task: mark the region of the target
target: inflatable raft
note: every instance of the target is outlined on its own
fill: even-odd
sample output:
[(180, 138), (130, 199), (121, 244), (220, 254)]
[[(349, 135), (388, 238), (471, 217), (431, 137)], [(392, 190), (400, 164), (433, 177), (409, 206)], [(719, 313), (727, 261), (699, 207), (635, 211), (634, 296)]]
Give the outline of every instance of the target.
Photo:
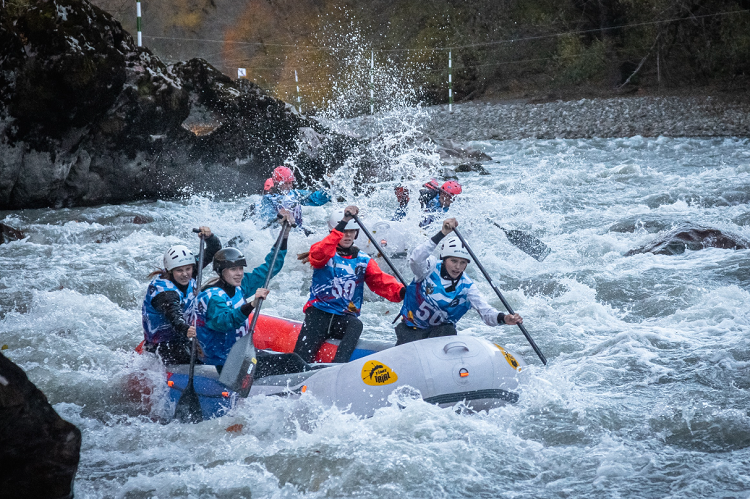
[[(325, 403), (345, 408), (360, 416), (369, 417), (379, 408), (389, 405), (389, 396), (398, 389), (410, 396), (444, 407), (450, 407), (462, 401), (471, 410), (485, 410), (518, 401), (520, 375), (525, 363), (503, 348), (484, 339), (463, 335), (428, 339), (397, 346), (360, 341), (349, 363), (330, 364), (337, 348), (337, 342), (329, 341), (321, 347), (314, 364), (307, 364), (298, 356), (292, 353), (301, 326), (300, 322), (263, 315), (257, 321), (254, 343), (258, 350), (258, 367), (250, 395), (298, 397), (307, 392)], [(239, 396), (222, 385), (214, 365), (196, 365), (193, 384), (200, 400), (204, 419), (221, 416), (237, 404)], [(170, 398), (175, 405), (187, 384), (188, 365), (167, 366), (167, 380)]]

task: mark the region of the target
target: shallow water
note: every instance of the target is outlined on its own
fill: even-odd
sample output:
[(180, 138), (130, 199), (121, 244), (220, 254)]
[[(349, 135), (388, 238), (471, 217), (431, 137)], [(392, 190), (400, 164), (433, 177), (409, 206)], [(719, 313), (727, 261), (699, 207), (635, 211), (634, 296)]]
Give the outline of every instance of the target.
[[(488, 328), (471, 311), (459, 324), (460, 333), (485, 337), (526, 358), (530, 378), (517, 405), (471, 415), (416, 402), (402, 410), (390, 406), (363, 420), (340, 408), (323, 406), (307, 395), (296, 401), (267, 397), (243, 401), (227, 416), (195, 425), (158, 422), (166, 407), (147, 408), (125, 390), (130, 374), (141, 371), (157, 383), (165, 376), (157, 361), (132, 353), (141, 338), (140, 307), (150, 271), (156, 268), (165, 249), (176, 242), (198, 247), (190, 228), (208, 224), (224, 242), (239, 234), (250, 261), (257, 266), (277, 235), (240, 216), (257, 195), (230, 200), (197, 196), (181, 200), (60, 210), (29, 210), (0, 213), (2, 222), (24, 230), (29, 238), (0, 247), (0, 344), (7, 344), (6, 356), (21, 365), (62, 416), (83, 430), (83, 445), (76, 485), (77, 497), (165, 498), (174, 497), (750, 497), (750, 421), (749, 250), (708, 249), (671, 256), (623, 254), (656, 238), (655, 232), (689, 221), (750, 237), (750, 141), (743, 139), (632, 139), (490, 141), (472, 143), (494, 159), (484, 164), (490, 175), (458, 174), (465, 191), (451, 210), (473, 248), (550, 362), (543, 368), (517, 327)], [(307, 238), (294, 232), (284, 270), (271, 284), (272, 296), (264, 311), (300, 320), (312, 272), (293, 257), (323, 236), (330, 208), (304, 208), (305, 220), (317, 233)], [(364, 310), (365, 338), (395, 341), (391, 321), (399, 307), (368, 293)], [(487, 215), (509, 227), (530, 231), (554, 249), (545, 262), (537, 262), (508, 243), (501, 231), (486, 223)], [(396, 206), (392, 183), (381, 183), (356, 200), (368, 222), (390, 217)], [(468, 271), (494, 306), (503, 308), (474, 265)], [(395, 172), (414, 171), (412, 154), (399, 153)], [(225, 431), (235, 422), (245, 425), (239, 434)], [(416, 225), (419, 215), (414, 205), (408, 219)], [(409, 182), (416, 190), (426, 169)], [(398, 261), (402, 274), (412, 277), (404, 262)], [(415, 230), (414, 245), (427, 236)], [(133, 224), (136, 215), (147, 223)]]

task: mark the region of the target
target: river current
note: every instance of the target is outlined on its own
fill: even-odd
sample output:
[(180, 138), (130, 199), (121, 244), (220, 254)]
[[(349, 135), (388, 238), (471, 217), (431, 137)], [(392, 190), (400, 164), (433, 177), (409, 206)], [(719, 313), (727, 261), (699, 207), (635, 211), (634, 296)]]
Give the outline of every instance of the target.
[[(194, 425), (161, 422), (166, 406), (147, 407), (127, 392), (127, 383), (133, 372), (144, 372), (160, 387), (165, 371), (153, 358), (132, 352), (142, 338), (140, 308), (151, 272), (169, 245), (183, 243), (198, 249), (191, 228), (207, 224), (225, 243), (236, 235), (252, 266), (260, 264), (277, 234), (241, 216), (258, 195), (227, 199), (220, 196), (186, 195), (185, 199), (87, 208), (1, 212), (0, 220), (26, 232), (27, 239), (0, 246), (0, 340), (4, 354), (22, 367), (63, 417), (81, 428), (83, 441), (75, 489), (77, 498), (396, 497), (577, 497), (750, 497), (750, 250), (704, 249), (671, 256), (627, 253), (681, 223), (691, 222), (750, 237), (750, 143), (747, 139), (635, 138), (619, 139), (489, 141), (470, 143), (493, 158), (482, 164), (489, 174), (458, 173), (465, 190), (451, 209), (470, 244), (550, 362), (545, 368), (516, 327), (487, 328), (473, 311), (459, 323), (459, 334), (481, 336), (526, 359), (528, 378), (517, 404), (473, 415), (420, 402), (380, 409), (372, 418), (360, 419), (341, 407), (322, 406), (311, 395), (294, 400), (272, 397), (243, 400), (226, 416)], [(265, 312), (300, 320), (313, 272), (294, 257), (326, 234), (325, 222), (334, 206), (304, 208), (305, 221), (316, 232), (308, 237), (294, 232), (283, 271), (273, 280)], [(364, 338), (396, 342), (391, 322), (399, 307), (368, 292), (363, 310)], [(389, 219), (396, 207), (392, 181), (383, 181), (348, 199), (360, 205), (365, 221)], [(486, 218), (539, 236), (553, 251), (539, 263), (514, 247)], [(467, 269), (491, 304), (503, 308), (476, 267)], [(423, 179), (408, 155), (400, 154), (402, 171), (417, 171), (410, 184), (414, 193)], [(408, 219), (416, 225), (420, 214), (413, 198)], [(404, 260), (396, 260), (403, 275), (412, 278)], [(414, 230), (413, 245), (428, 236)], [(234, 424), (244, 425), (239, 432), (226, 431)]]

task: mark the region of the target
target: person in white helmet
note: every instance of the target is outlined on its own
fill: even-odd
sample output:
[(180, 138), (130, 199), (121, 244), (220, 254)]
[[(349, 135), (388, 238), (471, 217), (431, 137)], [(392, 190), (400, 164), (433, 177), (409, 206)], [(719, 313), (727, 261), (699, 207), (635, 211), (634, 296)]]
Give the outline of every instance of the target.
[(333, 338), (341, 340), (333, 362), (348, 362), (354, 351), (363, 328), (362, 322), (358, 318), (362, 304), (365, 283), (374, 292), (392, 302), (399, 302), (403, 299), (404, 287), (396, 278), (383, 272), (374, 259), (353, 245), (359, 229), (352, 215), (358, 215), (358, 206), (350, 205), (346, 209), (334, 212), (328, 222), (330, 233), (322, 240), (312, 245), (309, 254), (309, 261), (314, 269), (309, 298), (303, 309), (305, 317), (294, 351), (307, 362), (312, 362), (320, 347), (326, 339)]
[[(486, 325), (493, 326), (504, 324), (512, 325), (523, 323), (522, 317), (517, 314), (505, 314), (490, 306), (481, 295), (471, 279), (464, 272), (471, 259), (470, 255), (457, 236), (447, 237), (459, 223), (453, 217), (444, 221), (440, 232), (412, 250), (409, 256), (410, 267), (415, 277), (406, 289), (403, 306), (400, 312), (402, 320), (396, 327), (397, 345), (428, 338), (458, 334), (455, 325), (472, 307), (477, 311)], [(439, 260), (430, 254), (441, 244)]]
[[(176, 245), (169, 248), (164, 255), (163, 262), (164, 267), (151, 273), (148, 277), (152, 279), (148, 287), (142, 306), (142, 319), (145, 341), (144, 346), (145, 350), (159, 355), (166, 364), (188, 363), (190, 358), (189, 338), (195, 336), (195, 328), (190, 324), (193, 311), (195, 281), (194, 277), (197, 273), (197, 256), (184, 245)], [(204, 267), (211, 263), (214, 254), (221, 249), (221, 242), (206, 225), (199, 228), (199, 236), (205, 239), (206, 247), (204, 254)]]

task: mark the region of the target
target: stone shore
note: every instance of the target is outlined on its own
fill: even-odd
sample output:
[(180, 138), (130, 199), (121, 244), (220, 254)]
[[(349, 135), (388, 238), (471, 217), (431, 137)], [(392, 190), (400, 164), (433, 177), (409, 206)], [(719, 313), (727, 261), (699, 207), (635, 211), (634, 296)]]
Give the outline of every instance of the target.
[(538, 103), (513, 102), (509, 103), (494, 103), (474, 102), (454, 104), (453, 113), (449, 113), (447, 105), (434, 106), (427, 109), (429, 119), (422, 130), (434, 138), (462, 141), (492, 139), (497, 140), (534, 138), (543, 139), (566, 138), (607, 138), (636, 136), (703, 137), (750, 137), (750, 100), (725, 97), (700, 96), (682, 97), (633, 96), (626, 97), (587, 99)]

